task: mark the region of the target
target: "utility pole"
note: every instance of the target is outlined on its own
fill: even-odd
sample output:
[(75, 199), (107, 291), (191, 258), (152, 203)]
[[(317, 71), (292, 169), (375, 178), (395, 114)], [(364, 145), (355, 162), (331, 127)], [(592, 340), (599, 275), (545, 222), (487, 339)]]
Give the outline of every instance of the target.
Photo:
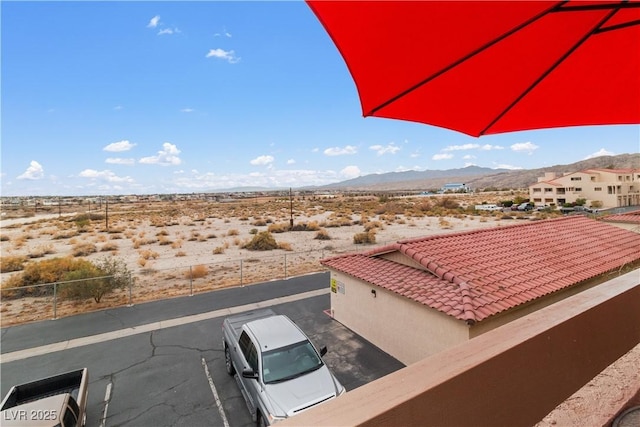
[(105, 197), (105, 226), (107, 231), (109, 231), (108, 216), (108, 197)]
[(292, 194), (292, 190), (290, 186), (289, 196), (290, 198), (290, 230), (294, 229), (293, 228), (294, 221), (293, 218), (293, 209)]

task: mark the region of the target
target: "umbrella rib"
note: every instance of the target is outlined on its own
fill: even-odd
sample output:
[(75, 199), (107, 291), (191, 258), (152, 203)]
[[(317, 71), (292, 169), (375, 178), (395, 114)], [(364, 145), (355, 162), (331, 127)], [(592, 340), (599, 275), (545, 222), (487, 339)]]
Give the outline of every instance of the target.
[(492, 40), (442, 69), (410, 87), (370, 110), (365, 116), (371, 116), (381, 109), (385, 107), (410, 93), (434, 79), (492, 46), (543, 17), (549, 13), (559, 10), (561, 6), (569, 2), (569, 0), (557, 2), (537, 15), (520, 24), (509, 31)]
[(640, 20), (633, 20), (635, 21), (630, 21), (628, 22), (610, 26), (611, 27), (597, 29), (592, 33), (594, 34), (598, 34), (614, 30), (616, 30), (632, 26), (639, 25), (640, 25)]
[(563, 55), (555, 62), (537, 79), (525, 90), (484, 128), (479, 132), (479, 136), (486, 134), (488, 130), (498, 122), (507, 113), (538, 85), (542, 81), (556, 68), (591, 36), (597, 33), (598, 29), (611, 18), (614, 14), (620, 10), (620, 7), (614, 8), (588, 32)]

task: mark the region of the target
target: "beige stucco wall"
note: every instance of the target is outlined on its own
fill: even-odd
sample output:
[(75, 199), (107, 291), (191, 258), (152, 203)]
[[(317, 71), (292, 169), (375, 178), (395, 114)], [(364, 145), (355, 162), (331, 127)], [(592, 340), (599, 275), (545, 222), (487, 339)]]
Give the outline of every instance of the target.
[[(331, 307), (334, 318), (381, 349), (407, 365), (414, 363), (428, 356), (468, 340), (469, 336), (469, 328), (464, 322), (394, 293), (332, 270), (331, 279), (336, 285), (336, 292), (331, 292)], [(372, 294), (371, 290), (376, 290), (376, 297)]]
[[(555, 186), (548, 183), (540, 182), (533, 184), (529, 187), (529, 195), (531, 200), (543, 199), (536, 202), (539, 203), (544, 202), (548, 198), (553, 198), (556, 204), (558, 199), (563, 199), (568, 203), (574, 202), (579, 198), (587, 199), (587, 206), (596, 201), (602, 202), (603, 207), (627, 206), (640, 204), (640, 195), (639, 191), (640, 179), (636, 174), (628, 172), (612, 171), (594, 171), (573, 173), (554, 179)], [(553, 193), (544, 192), (544, 188), (553, 188)], [(564, 194), (558, 194), (557, 189), (565, 189)], [(609, 194), (609, 186), (614, 187), (613, 191)]]

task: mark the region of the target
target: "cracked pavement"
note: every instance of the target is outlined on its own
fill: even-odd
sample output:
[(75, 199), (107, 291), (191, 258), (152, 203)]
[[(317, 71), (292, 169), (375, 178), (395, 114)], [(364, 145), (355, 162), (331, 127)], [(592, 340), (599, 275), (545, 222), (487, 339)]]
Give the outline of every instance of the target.
[[(207, 425), (222, 426), (223, 422), (202, 364), (204, 358), (230, 426), (254, 426), (235, 380), (226, 374), (222, 346), (222, 316), (208, 319), (110, 340), (23, 359), (2, 363), (1, 391), (4, 396), (12, 385), (81, 367), (88, 367), (90, 377), (87, 426), (99, 426), (103, 420), (107, 386), (112, 383), (105, 426), (196, 426)], [(75, 316), (54, 321), (46, 321), (6, 328), (1, 330), (2, 352), (30, 349), (39, 345), (133, 327), (152, 322), (264, 301), (279, 297), (326, 288), (329, 276), (323, 273), (208, 293), (180, 299), (173, 299)], [(299, 325), (317, 346), (327, 345), (329, 351), (324, 360), (348, 391), (403, 367), (401, 363), (378, 349), (322, 312), (330, 306), (330, 300), (327, 294), (271, 306), (276, 313), (288, 315)]]

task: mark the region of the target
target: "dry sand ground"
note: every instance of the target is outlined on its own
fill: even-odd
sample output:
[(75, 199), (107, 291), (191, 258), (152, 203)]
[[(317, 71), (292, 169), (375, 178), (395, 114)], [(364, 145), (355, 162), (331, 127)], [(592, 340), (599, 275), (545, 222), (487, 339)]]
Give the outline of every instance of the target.
[[(523, 222), (529, 216), (517, 213), (511, 218), (504, 218), (502, 214), (439, 216), (429, 216), (420, 210), (409, 212), (406, 207), (424, 204), (424, 200), (403, 201), (391, 205), (365, 199), (361, 201), (298, 202), (294, 214), (294, 224), (312, 225), (313, 231), (288, 231), (272, 234), (283, 248), (269, 251), (250, 251), (241, 247), (258, 232), (289, 225), (290, 214), (288, 201), (269, 201), (240, 204), (165, 204), (146, 206), (112, 206), (107, 221), (103, 213), (82, 226), (76, 221), (77, 214), (45, 215), (28, 218), (6, 219), (1, 222), (1, 253), (4, 262), (13, 257), (25, 257), (30, 261), (69, 256), (91, 260), (113, 256), (123, 260), (132, 272), (135, 280), (133, 287), (107, 296), (99, 303), (92, 301), (57, 301), (56, 312), (57, 316), (197, 292), (288, 277), (323, 270), (319, 259), (347, 252), (370, 249), (375, 246), (407, 238), (509, 225)], [(53, 297), (2, 299), (0, 311), (3, 326), (53, 317)], [(366, 228), (375, 228), (375, 244), (354, 245), (354, 235), (364, 232)], [(327, 232), (331, 240), (315, 239), (319, 228)], [(10, 275), (15, 273), (2, 273), (3, 285)]]

